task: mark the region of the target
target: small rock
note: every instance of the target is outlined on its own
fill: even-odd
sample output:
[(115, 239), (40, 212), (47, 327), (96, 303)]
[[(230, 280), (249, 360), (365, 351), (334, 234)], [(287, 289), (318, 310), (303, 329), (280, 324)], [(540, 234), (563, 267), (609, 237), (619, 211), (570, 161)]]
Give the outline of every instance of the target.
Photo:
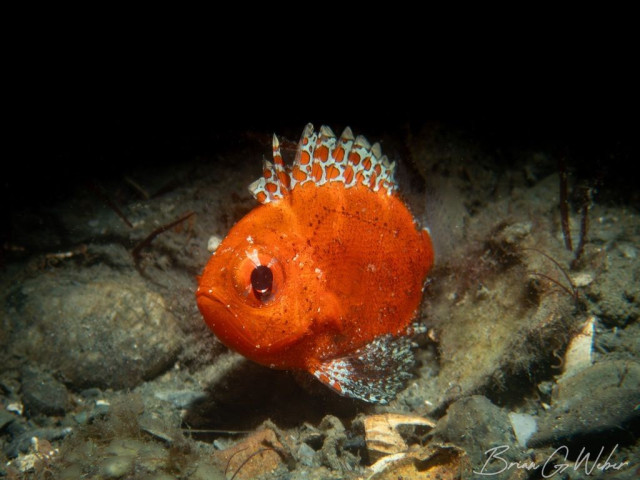
[(88, 399), (94, 399), (98, 398), (103, 395), (102, 391), (100, 389), (96, 388), (88, 388), (83, 390), (79, 393), (85, 398)]
[(0, 410), (0, 430), (2, 430), (5, 426), (12, 422), (16, 419), (16, 416), (3, 408), (1, 409)]
[[(439, 420), (435, 430), (435, 437), (458, 446), (464, 449), (476, 471), (480, 471), (484, 468), (485, 473), (495, 473), (499, 466), (485, 464), (491, 459), (489, 449), (505, 446), (506, 450), (501, 457), (508, 461), (522, 461), (526, 457), (516, 445), (516, 441), (508, 415), (505, 411), (493, 404), (484, 396), (476, 395), (463, 398), (450, 405), (445, 416)], [(494, 475), (493, 478), (508, 478), (509, 472), (504, 472), (504, 475)]]
[(608, 432), (624, 432), (624, 426), (640, 419), (640, 411), (637, 407), (640, 402), (640, 365), (632, 361), (616, 360), (597, 363), (558, 383), (552, 395), (552, 408), (538, 421), (538, 432), (534, 434), (528, 443), (529, 448), (589, 437), (597, 438)]
[(6, 406), (6, 410), (10, 412), (12, 412), (20, 416), (22, 416), (24, 412), (24, 406), (22, 403), (18, 402), (11, 402)]
[(60, 382), (55, 379), (52, 375), (32, 369), (24, 369), (23, 374), (22, 393), (24, 405), (31, 416), (41, 414), (53, 416), (55, 415), (59, 416), (64, 415), (68, 407), (68, 393), (66, 387)]
[(34, 442), (34, 438), (39, 440), (40, 442), (45, 441), (50, 442), (61, 439), (70, 434), (72, 430), (69, 428), (37, 428), (24, 431), (18, 435), (13, 436), (13, 440), (4, 448), (4, 452), (8, 457), (13, 458), (17, 457), (21, 453), (28, 453), (33, 446)]
[(174, 361), (181, 347), (182, 335), (173, 316), (166, 306), (162, 296), (150, 290), (137, 274), (117, 274), (102, 265), (79, 271), (60, 271), (53, 275), (46, 273), (24, 282), (20, 290), (24, 298), (21, 307), (12, 312), (15, 326), (10, 345), (16, 355), (26, 357), (53, 371), (60, 371), (75, 389), (94, 387), (119, 389), (133, 388), (146, 379), (152, 378), (167, 369)]
[(299, 462), (304, 465), (310, 467), (314, 465), (314, 460), (316, 453), (307, 443), (302, 442), (297, 452), (297, 457)]
[(82, 411), (72, 416), (73, 417), (77, 424), (83, 425), (87, 423), (89, 419), (89, 412), (85, 411)]
[[(28, 432), (34, 431), (33, 425), (29, 423), (25, 417), (20, 417), (16, 416), (13, 421), (5, 425), (1, 433), (7, 436), (7, 442), (3, 443), (0, 443), (0, 447), (6, 456), (13, 458), (21, 451), (17, 447), (19, 442), (15, 441), (27, 435), (27, 441), (30, 437)], [(7, 443), (10, 438), (11, 442)]]
[(585, 287), (585, 296), (589, 302), (589, 308), (600, 320), (605, 325), (611, 327), (623, 327), (637, 319), (640, 314), (640, 284), (638, 280), (640, 276), (640, 262), (637, 258), (631, 259), (626, 257), (618, 250), (614, 250), (607, 253), (607, 268), (599, 272), (597, 278), (591, 283)]
[(185, 409), (189, 407), (193, 404), (206, 398), (207, 398), (207, 394), (203, 391), (181, 390), (161, 390), (154, 393), (155, 397), (161, 400), (172, 403), (176, 408)]
[(105, 415), (109, 412), (110, 408), (109, 402), (100, 399), (95, 402), (95, 404), (93, 408), (89, 415), (89, 420), (91, 420)]

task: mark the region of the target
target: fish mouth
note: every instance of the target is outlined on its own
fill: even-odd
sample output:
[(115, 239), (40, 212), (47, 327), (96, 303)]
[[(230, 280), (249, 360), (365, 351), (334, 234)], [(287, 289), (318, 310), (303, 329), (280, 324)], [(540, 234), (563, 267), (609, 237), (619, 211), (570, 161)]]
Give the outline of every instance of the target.
[(241, 328), (238, 315), (232, 311), (231, 305), (221, 300), (212, 290), (208, 291), (199, 291), (195, 294), (198, 307), (205, 321), (209, 327), (222, 342), (227, 346), (235, 350), (252, 349), (254, 345)]
[(287, 348), (304, 336), (305, 330), (300, 330), (296, 332), (290, 332), (287, 337), (275, 339), (270, 342), (264, 339), (251, 337), (251, 328), (245, 328), (245, 324), (242, 319), (242, 313), (238, 314), (234, 309), (234, 305), (222, 300), (214, 289), (206, 289), (200, 288), (196, 293), (196, 299), (198, 307), (206, 323), (220, 341), (225, 345), (252, 360), (265, 365), (274, 363), (273, 354)]

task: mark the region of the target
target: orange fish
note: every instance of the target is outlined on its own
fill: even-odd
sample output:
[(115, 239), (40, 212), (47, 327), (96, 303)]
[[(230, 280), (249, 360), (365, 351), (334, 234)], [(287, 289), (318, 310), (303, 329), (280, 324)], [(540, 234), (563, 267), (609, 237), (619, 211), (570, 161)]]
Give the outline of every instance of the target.
[(196, 294), (198, 306), (207, 324), (224, 344), (256, 362), (276, 369), (305, 370), (342, 395), (374, 403), (387, 403), (402, 387), (414, 360), (408, 335), (413, 331), (412, 320), (416, 317), (426, 276), (433, 263), (433, 250), (428, 230), (420, 228), (398, 194), (394, 176), (395, 165), (382, 155), (379, 143), (371, 146), (363, 136), (354, 137), (348, 127), (338, 139), (328, 127), (323, 126), (317, 133), (309, 123), (302, 134), (292, 166), (285, 166), (277, 137), (273, 137), (273, 163), (265, 161), (263, 176), (248, 187), (261, 204), (239, 221), (215, 251), (201, 276)]

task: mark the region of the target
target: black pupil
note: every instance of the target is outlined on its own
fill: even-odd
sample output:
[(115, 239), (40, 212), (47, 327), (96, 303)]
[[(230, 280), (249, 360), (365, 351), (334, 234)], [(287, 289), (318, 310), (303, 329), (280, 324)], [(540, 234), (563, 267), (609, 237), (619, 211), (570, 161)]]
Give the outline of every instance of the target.
[(270, 294), (272, 289), (273, 279), (273, 275), (270, 269), (266, 266), (260, 265), (253, 270), (251, 274), (251, 281), (252, 287), (257, 297), (261, 299)]

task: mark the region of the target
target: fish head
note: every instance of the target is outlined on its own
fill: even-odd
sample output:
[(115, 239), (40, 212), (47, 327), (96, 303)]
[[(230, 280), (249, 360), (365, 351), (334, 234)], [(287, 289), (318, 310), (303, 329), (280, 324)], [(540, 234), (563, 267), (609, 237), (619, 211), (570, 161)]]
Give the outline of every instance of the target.
[(209, 261), (200, 279), (196, 294), (198, 307), (209, 327), (224, 344), (256, 362), (266, 364), (273, 363), (273, 358), (309, 333), (314, 325), (335, 321), (337, 305), (334, 296), (325, 291), (326, 287), (322, 273), (314, 262), (311, 248), (304, 237), (295, 232), (295, 222), (279, 202), (257, 207), (237, 223), (221, 243)]

